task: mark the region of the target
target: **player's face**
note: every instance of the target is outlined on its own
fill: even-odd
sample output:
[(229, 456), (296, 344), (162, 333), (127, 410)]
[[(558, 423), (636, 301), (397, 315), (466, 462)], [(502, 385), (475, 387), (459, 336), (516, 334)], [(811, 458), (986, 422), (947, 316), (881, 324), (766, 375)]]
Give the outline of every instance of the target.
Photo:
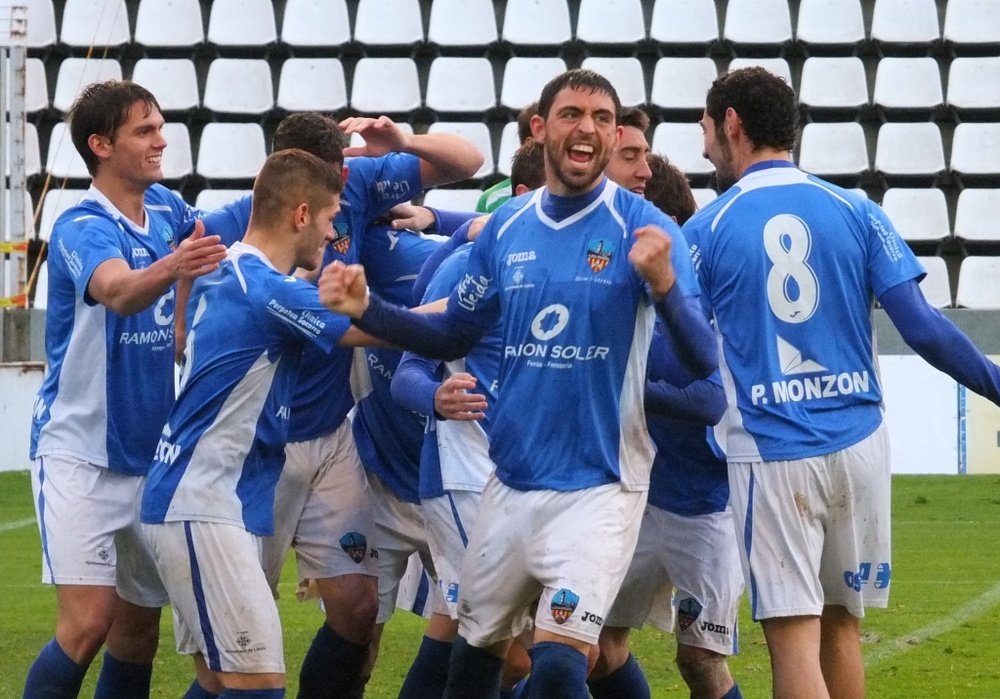
[(740, 173), (736, 172), (736, 166), (730, 142), (726, 134), (706, 112), (699, 122), (703, 131), (704, 143), (703, 156), (715, 166), (717, 183), (720, 192), (724, 191), (734, 184), (740, 178)]
[(116, 132), (113, 139), (108, 142), (107, 158), (100, 164), (98, 172), (103, 175), (109, 174), (132, 183), (142, 190), (163, 178), (161, 163), (163, 152), (167, 144), (162, 134), (164, 119), (157, 109), (148, 107), (144, 102), (137, 102), (132, 105), (127, 119)]
[(646, 183), (652, 174), (646, 157), (650, 150), (644, 134), (639, 128), (631, 126), (624, 126), (617, 146), (605, 170), (605, 174), (613, 181), (619, 185), (641, 196), (645, 194)]
[(532, 120), (536, 138), (543, 142), (545, 150), (547, 182), (551, 192), (557, 195), (570, 196), (586, 193), (596, 186), (609, 161), (618, 141), (620, 130), (617, 126), (614, 103), (609, 95), (602, 92), (567, 87), (558, 92), (545, 119), (537, 115)]
[(311, 215), (308, 223), (301, 232), (296, 253), (295, 265), (306, 270), (314, 270), (321, 264), (326, 244), (333, 239), (333, 222), (340, 210), (340, 195), (331, 195), (327, 205), (317, 210)]

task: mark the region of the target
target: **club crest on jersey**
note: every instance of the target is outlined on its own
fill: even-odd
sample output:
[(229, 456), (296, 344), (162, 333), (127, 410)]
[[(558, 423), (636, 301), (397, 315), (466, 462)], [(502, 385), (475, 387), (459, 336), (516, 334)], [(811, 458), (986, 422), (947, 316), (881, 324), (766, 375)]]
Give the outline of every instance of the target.
[(609, 263), (615, 250), (614, 244), (606, 239), (598, 239), (589, 243), (587, 254), (588, 264), (594, 273), (599, 273), (605, 269)]
[(356, 532), (349, 532), (341, 537), (339, 541), (342, 548), (350, 557), (355, 563), (360, 564), (365, 560), (367, 553), (367, 542), (366, 538), (363, 534)]
[(689, 597), (680, 601), (678, 608), (678, 625), (681, 630), (686, 630), (697, 618), (700, 614), (703, 608), (700, 602), (696, 598)]
[(334, 237), (330, 244), (336, 252), (342, 255), (346, 255), (350, 248), (351, 241), (349, 228), (345, 225), (338, 222), (334, 224)]
[(579, 602), (579, 596), (575, 593), (567, 589), (562, 588), (554, 595), (550, 606), (552, 615), (557, 624), (561, 625), (566, 622), (575, 610)]

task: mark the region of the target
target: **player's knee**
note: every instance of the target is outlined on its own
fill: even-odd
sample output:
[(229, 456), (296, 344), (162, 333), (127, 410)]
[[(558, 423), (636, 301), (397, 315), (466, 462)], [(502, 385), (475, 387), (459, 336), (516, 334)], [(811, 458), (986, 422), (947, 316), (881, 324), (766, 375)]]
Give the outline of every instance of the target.
[(588, 664), (588, 656), (567, 644), (549, 641), (538, 643), (531, 649), (532, 670), (530, 682), (532, 695), (557, 699), (581, 696), (581, 691), (586, 691), (586, 680)]
[(629, 629), (622, 627), (605, 627), (601, 632), (598, 645), (599, 654), (594, 660), (591, 650), (590, 677), (594, 679), (599, 679), (611, 674), (623, 665), (628, 659), (630, 653), (629, 642)]
[(710, 650), (679, 644), (675, 662), (682, 677), (694, 696), (719, 696), (718, 692), (723, 691), (731, 685), (732, 681), (725, 656)]

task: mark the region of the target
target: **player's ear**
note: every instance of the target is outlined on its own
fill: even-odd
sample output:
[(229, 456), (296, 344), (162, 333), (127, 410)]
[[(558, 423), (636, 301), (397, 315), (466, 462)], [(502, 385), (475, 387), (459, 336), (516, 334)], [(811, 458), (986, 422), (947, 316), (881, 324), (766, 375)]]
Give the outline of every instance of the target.
[(311, 216), (308, 203), (306, 202), (301, 202), (294, 207), (292, 218), (293, 226), (296, 231), (302, 230), (309, 222)]

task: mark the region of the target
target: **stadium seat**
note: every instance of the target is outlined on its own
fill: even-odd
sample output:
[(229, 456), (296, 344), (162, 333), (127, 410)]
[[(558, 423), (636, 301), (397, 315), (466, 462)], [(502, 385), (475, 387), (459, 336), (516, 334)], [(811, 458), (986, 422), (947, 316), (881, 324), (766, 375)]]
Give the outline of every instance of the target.
[(205, 125), (202, 131), (198, 151), (196, 169), (198, 173), (207, 178), (231, 179), (254, 178), (266, 159), (266, 149), (263, 128), (257, 123), (210, 123)]
[(667, 109), (704, 110), (707, 91), (719, 73), (712, 58), (663, 57), (658, 60), (654, 69), (650, 100), (652, 104)]
[(670, 44), (689, 44), (699, 45), (712, 43), (719, 39), (719, 25), (714, 0), (656, 0), (653, 7), (649, 30), (650, 38), (658, 42)]
[(251, 189), (210, 189), (206, 188), (201, 190), (196, 197), (195, 208), (199, 209), (206, 212), (220, 208), (220, 207), (253, 192)]
[[(32, 122), (25, 122), (25, 134), (24, 141), (25, 175), (29, 177), (40, 173), (42, 169), (38, 133), (37, 128)], [(6, 129), (5, 133), (7, 145), (5, 163), (5, 173), (9, 178), (11, 169), (10, 131)]]
[(489, 130), (486, 124), (479, 122), (434, 122), (428, 129), (428, 133), (447, 133), (459, 135), (471, 141), (484, 156), (484, 162), (477, 172), (473, 175), (474, 179), (488, 176), (494, 172), (494, 160), (492, 142)]
[(798, 12), (796, 38), (808, 45), (850, 45), (865, 41), (865, 29), (861, 3), (857, 0), (802, 0)]
[(718, 193), (713, 188), (692, 188), (692, 193), (694, 197), (697, 208), (701, 208), (718, 197)]
[(703, 157), (704, 141), (702, 130), (698, 123), (677, 123), (663, 122), (658, 124), (654, 132), (651, 148), (653, 152), (662, 154), (687, 175), (695, 175), (713, 173), (715, 168), (708, 160)]
[(277, 36), (273, 4), (265, 0), (215, 0), (211, 5), (207, 36), (209, 43), (221, 46), (262, 47), (276, 42)]
[(520, 45), (545, 45), (560, 46), (572, 39), (569, 9), (565, 0), (508, 0), (505, 7), (501, 36), (504, 41)]
[(286, 0), (281, 29), (281, 41), (287, 45), (299, 47), (337, 47), (350, 41), (351, 34), (346, 0)]
[(951, 236), (946, 199), (943, 191), (938, 188), (890, 188), (885, 191), (881, 206), (902, 237), (909, 242), (938, 242)]
[(789, 8), (786, 0), (730, 0), (726, 5), (726, 11), (722, 38), (735, 44), (782, 44), (792, 40), (792, 32)]
[(32, 304), (32, 308), (43, 310), (47, 309), (48, 291), (48, 273), (47, 260), (41, 262), (35, 283), (34, 294), (34, 300)]
[(66, 178), (89, 179), (90, 175), (83, 160), (72, 143), (67, 123), (59, 122), (54, 125), (50, 135), (45, 168), (48, 173), (56, 178)]
[(943, 257), (937, 256), (917, 256), (918, 261), (922, 263), (928, 274), (920, 281), (919, 286), (928, 304), (936, 308), (946, 308), (952, 306), (952, 300), (951, 289), (947, 265)]
[(911, 176), (935, 176), (945, 169), (944, 153), (940, 131), (936, 123), (924, 122), (917, 123), (886, 123), (879, 128), (876, 147), (875, 162), (875, 170), (886, 175)]
[(489, 0), (433, 0), (428, 23), (428, 41), (439, 46), (487, 46), (497, 41), (498, 33), (494, 4)]
[(991, 56), (989, 57), (957, 57), (951, 61), (948, 77), (947, 103), (958, 110), (1000, 109), (1000, 57)]
[(57, 43), (57, 36), (55, 14), (52, 0), (30, 0), (24, 3), (27, 9), (26, 17), (27, 25), (26, 47), (31, 48), (47, 48)]
[(964, 308), (1000, 310), (1000, 286), (997, 282), (1000, 277), (1000, 257), (992, 256), (968, 256), (962, 260), (959, 271), (959, 276), (956, 295), (956, 306)]
[(640, 0), (580, 0), (576, 29), (576, 39), (589, 44), (633, 44), (643, 41), (646, 36), (646, 27)]
[(960, 194), (957, 201), (954, 234), (956, 238), (971, 242), (1000, 242), (1000, 189), (986, 188), (966, 188)]
[(263, 59), (233, 58), (216, 58), (209, 66), (205, 83), (205, 91), (203, 103), (206, 108), (216, 112), (243, 114), (262, 114), (274, 107), (273, 82), (269, 62)]
[(802, 131), (798, 160), (798, 165), (802, 170), (820, 176), (836, 176), (857, 175), (869, 169), (868, 152), (863, 127), (857, 122), (837, 123), (826, 123), (814, 122), (806, 125)]
[(50, 239), (52, 228), (59, 215), (65, 210), (79, 202), (87, 190), (81, 189), (67, 188), (69, 189), (52, 189), (45, 193), (38, 228), (39, 239), (45, 241)]
[(878, 63), (873, 92), (873, 104), (887, 109), (930, 110), (943, 104), (943, 95), (940, 71), (937, 61), (930, 57), (904, 58), (884, 57)]
[(165, 123), (162, 130), (162, 134), (167, 143), (162, 159), (161, 166), (164, 179), (178, 179), (192, 174), (194, 170), (193, 165), (190, 137), (186, 124), (180, 123)]
[(483, 112), (496, 106), (497, 92), (491, 63), (487, 58), (473, 57), (438, 57), (432, 61), (429, 71), (425, 103), (431, 109), (443, 112)]
[(60, 42), (70, 47), (119, 46), (131, 42), (131, 36), (125, 0), (67, 0), (63, 8), (60, 37)]
[(993, 44), (1000, 43), (1000, 4), (992, 0), (949, 0), (946, 5), (943, 38), (954, 44)]
[(199, 0), (141, 0), (137, 12), (135, 32), (135, 42), (143, 46), (161, 48), (190, 48), (202, 43), (205, 37), (201, 6)]
[(497, 163), (497, 172), (509, 177), (511, 173), (512, 166), (511, 165), (512, 158), (520, 145), (518, 134), (518, 125), (516, 121), (506, 123), (502, 131), (498, 150)]
[[(355, 132), (350, 135), (349, 140), (349, 147), (362, 147), (365, 143), (361, 135)], [(397, 127), (409, 134), (413, 134), (413, 127), (407, 122), (396, 122)]]
[(965, 122), (956, 126), (954, 130), (950, 163), (951, 170), (962, 175), (1000, 175), (1000, 123)]
[(518, 110), (530, 103), (537, 100), (544, 85), (552, 78), (566, 71), (566, 62), (561, 58), (532, 58), (514, 56), (507, 61), (502, 82), (500, 104), (508, 108)]
[(373, 45), (408, 45), (425, 40), (420, 9), (418, 0), (359, 0), (355, 22), (354, 39), (362, 44)]
[(29, 113), (47, 109), (49, 105), (49, 98), (48, 87), (44, 63), (40, 58), (28, 57), (25, 64), (25, 111)]
[(397, 112), (409, 112), (421, 106), (421, 96), (416, 64), (412, 58), (361, 58), (356, 65), (353, 80), (350, 100), (352, 108), (364, 112), (372, 113)]
[(783, 78), (788, 85), (792, 87), (792, 81), (790, 68), (786, 59), (782, 58), (762, 58), (738, 57), (731, 60), (728, 66), (728, 70), (732, 71), (748, 67), (761, 67), (773, 74)]
[(864, 63), (858, 57), (809, 57), (803, 64), (800, 82), (799, 97), (801, 104), (811, 108), (824, 109), (846, 109), (857, 110), (868, 103), (869, 99)]
[(291, 111), (335, 111), (345, 108), (348, 103), (345, 76), (341, 61), (336, 58), (287, 58), (282, 65), (279, 82), (276, 104), (280, 108)]
[(455, 189), (433, 188), (426, 192), (423, 202), (425, 206), (446, 210), (461, 211), (474, 211), (482, 192), (478, 189)]
[(916, 44), (937, 41), (940, 37), (937, 7), (935, 0), (875, 0), (870, 36), (873, 41), (885, 43)]
[(122, 79), (122, 68), (116, 59), (83, 58), (69, 57), (60, 61), (53, 101), (53, 107), (63, 112), (67, 111), (84, 87), (92, 83), (112, 79)]
[(167, 59), (145, 58), (137, 61), (133, 69), (132, 80), (151, 91), (156, 97), (161, 109), (165, 111), (187, 110), (195, 108), (200, 104), (196, 71), (193, 61), (187, 58)]
[(582, 62), (581, 67), (587, 69), (592, 70), (606, 77), (613, 85), (623, 106), (644, 106), (647, 101), (646, 90), (642, 66), (638, 58), (630, 57), (588, 57)]

